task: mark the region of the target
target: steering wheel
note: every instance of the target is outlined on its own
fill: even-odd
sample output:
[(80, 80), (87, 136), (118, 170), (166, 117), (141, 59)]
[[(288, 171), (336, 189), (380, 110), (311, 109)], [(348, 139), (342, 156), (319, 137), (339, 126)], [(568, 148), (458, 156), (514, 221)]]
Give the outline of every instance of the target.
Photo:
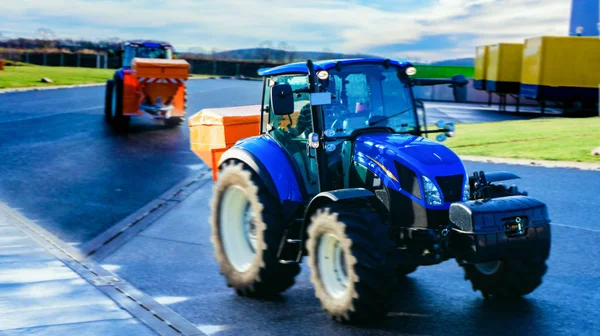
[(340, 104), (335, 104), (337, 105), (332, 105), (328, 111), (326, 111), (327, 115), (327, 120), (335, 120), (330, 125), (326, 125), (326, 129), (334, 128), (337, 133), (342, 126), (344, 121), (350, 114), (349, 110), (345, 106)]

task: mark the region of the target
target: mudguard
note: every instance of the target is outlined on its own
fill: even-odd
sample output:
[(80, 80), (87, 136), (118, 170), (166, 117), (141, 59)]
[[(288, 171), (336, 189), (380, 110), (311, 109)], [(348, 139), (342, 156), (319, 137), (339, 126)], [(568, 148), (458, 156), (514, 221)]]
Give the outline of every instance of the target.
[[(506, 181), (509, 180), (519, 179), (521, 178), (517, 175), (513, 173), (504, 171), (499, 171), (497, 172), (486, 172), (485, 175), (487, 182), (491, 183), (494, 182)], [(471, 176), (469, 177), (471, 180), (475, 177)]]
[(333, 203), (343, 200), (353, 199), (357, 199), (364, 198), (362, 199), (376, 198), (375, 194), (369, 190), (362, 188), (350, 188), (348, 189), (342, 189), (323, 192), (316, 195), (310, 202), (305, 211), (304, 217), (306, 226), (309, 224), (310, 218), (315, 211), (319, 208), (326, 204)]
[(282, 204), (286, 201), (301, 202), (305, 201), (305, 194), (304, 185), (297, 183), (302, 176), (296, 171), (297, 167), (293, 164), (287, 153), (276, 141), (269, 136), (255, 136), (238, 141), (234, 146), (226, 151), (222, 156), (219, 162), (219, 166), (227, 160), (232, 159), (236, 159), (245, 163), (253, 169), (263, 180), (267, 187), (272, 193)]

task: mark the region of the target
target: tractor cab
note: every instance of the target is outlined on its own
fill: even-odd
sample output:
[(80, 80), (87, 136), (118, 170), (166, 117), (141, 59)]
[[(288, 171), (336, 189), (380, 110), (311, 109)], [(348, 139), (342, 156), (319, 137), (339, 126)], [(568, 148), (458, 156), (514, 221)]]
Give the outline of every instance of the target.
[(164, 59), (169, 60), (174, 58), (173, 47), (169, 44), (164, 42), (146, 41), (129, 41), (124, 44), (122, 52), (122, 66), (126, 68), (130, 68), (134, 58), (155, 59)]
[[(267, 76), (264, 90), (263, 111), (265, 120), (263, 132), (271, 135), (288, 150), (301, 169), (308, 194), (314, 195), (321, 191), (348, 188), (352, 186), (351, 175), (343, 173), (353, 171), (351, 166), (355, 155), (354, 145), (358, 137), (370, 133), (385, 134), (395, 137), (387, 143), (388, 150), (394, 150), (395, 145), (410, 146), (411, 142), (423, 141), (419, 136), (432, 132), (440, 132), (439, 141), (453, 135), (454, 128), (453, 124), (438, 123), (439, 129), (428, 132), (423, 104), (415, 101), (412, 90), (416, 80), (410, 77), (417, 71), (410, 63), (376, 59), (366, 59), (359, 62), (345, 61), (329, 62), (312, 64), (313, 70), (295, 64), (263, 71), (262, 75)], [(315, 81), (311, 82), (311, 73)]]

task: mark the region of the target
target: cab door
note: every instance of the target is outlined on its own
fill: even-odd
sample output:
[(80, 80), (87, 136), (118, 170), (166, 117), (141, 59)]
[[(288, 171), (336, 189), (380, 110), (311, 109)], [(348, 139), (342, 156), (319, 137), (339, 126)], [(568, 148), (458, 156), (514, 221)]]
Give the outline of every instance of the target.
[(308, 93), (302, 93), (294, 94), (294, 113), (285, 116), (275, 115), (270, 105), (270, 88), (276, 84), (287, 84), (291, 85), (293, 89), (303, 88), (307, 86), (307, 75), (285, 75), (268, 78), (265, 82), (263, 95), (264, 99), (263, 104), (263, 118), (268, 121), (263, 123), (266, 127), (266, 133), (275, 139), (290, 156), (293, 164), (297, 166), (297, 170), (300, 174), (308, 196), (314, 196), (319, 192), (318, 179), (318, 175), (314, 150), (307, 147), (308, 136), (313, 130), (312, 120), (310, 116), (310, 99)]

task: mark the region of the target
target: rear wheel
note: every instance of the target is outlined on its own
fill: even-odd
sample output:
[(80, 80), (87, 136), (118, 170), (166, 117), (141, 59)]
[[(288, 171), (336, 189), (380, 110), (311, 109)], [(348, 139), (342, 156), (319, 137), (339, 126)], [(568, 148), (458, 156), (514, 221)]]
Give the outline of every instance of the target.
[(129, 128), (130, 120), (130, 116), (123, 116), (123, 83), (121, 79), (115, 76), (114, 83), (112, 93), (111, 123), (116, 130), (121, 132), (125, 131)]
[(114, 112), (114, 108), (113, 104), (114, 98), (113, 99), (114, 92), (113, 94), (114, 88), (114, 81), (112, 80), (108, 80), (106, 84), (105, 95), (105, 105), (104, 112), (105, 120), (107, 123), (111, 123), (113, 118)]
[(363, 203), (353, 202), (339, 202), (320, 209), (312, 218), (308, 234), (307, 248), (309, 256), (308, 262), (311, 272), (311, 281), (315, 288), (315, 295), (321, 302), (323, 308), (332, 318), (342, 322), (358, 323), (367, 321), (381, 316), (387, 312), (389, 291), (393, 283), (393, 270), (389, 267), (388, 256), (394, 246), (388, 236), (387, 226), (383, 223), (379, 215)]
[(479, 290), (484, 298), (491, 299), (514, 299), (528, 294), (532, 292), (542, 283), (542, 279), (547, 269), (545, 260), (533, 259), (524, 259), (520, 260), (509, 260), (497, 261), (475, 264), (465, 264), (461, 265), (465, 272), (465, 279), (471, 281), (473, 290), (475, 291)]
[(298, 264), (281, 264), (277, 258), (278, 248), (284, 232), (284, 226), (280, 203), (269, 192), (264, 186), (257, 175), (242, 163), (234, 160), (224, 166), (215, 187), (212, 205), (211, 223), (212, 233), (211, 239), (215, 250), (215, 255), (228, 286), (234, 288), (239, 295), (257, 297), (274, 295), (284, 291), (293, 285), (300, 268)]

